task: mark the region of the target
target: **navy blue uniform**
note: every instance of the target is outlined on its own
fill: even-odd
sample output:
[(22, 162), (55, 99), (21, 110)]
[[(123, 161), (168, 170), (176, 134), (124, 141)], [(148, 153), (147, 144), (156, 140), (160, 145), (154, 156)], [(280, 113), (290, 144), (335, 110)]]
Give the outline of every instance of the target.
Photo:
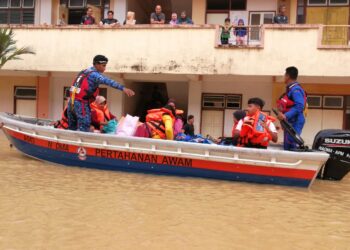
[[(305, 118), (304, 113), (306, 102), (306, 96), (305, 92), (298, 82), (290, 83), (287, 87), (287, 94), (288, 98), (294, 102), (294, 104), (289, 111), (285, 113), (286, 118), (288, 122), (289, 122), (299, 135), (301, 135), (305, 122)], [(297, 148), (297, 145), (295, 141), (291, 136), (286, 133), (284, 135), (284, 149), (287, 150), (292, 150)]]
[[(74, 105), (72, 105), (72, 100), (69, 100), (68, 107), (68, 121), (70, 130), (76, 130), (88, 132), (90, 128), (91, 122), (91, 116), (90, 101), (86, 100), (80, 100), (74, 99)], [(84, 71), (88, 75), (87, 79), (88, 83), (88, 93), (94, 93), (98, 89), (100, 84), (103, 84), (122, 91), (124, 90), (124, 86), (118, 83), (113, 80), (106, 77), (100, 73), (93, 67), (92, 67)]]

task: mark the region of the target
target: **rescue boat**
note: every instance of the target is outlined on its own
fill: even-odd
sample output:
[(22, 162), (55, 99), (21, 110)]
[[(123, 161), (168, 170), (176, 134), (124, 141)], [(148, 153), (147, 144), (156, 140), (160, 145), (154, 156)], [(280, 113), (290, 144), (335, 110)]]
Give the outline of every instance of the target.
[(321, 168), (329, 157), (328, 153), (315, 151), (305, 152), (291, 152), (275, 149), (252, 149), (227, 146), (171, 141), (131, 137), (121, 137), (116, 135), (89, 133), (56, 129), (50, 126), (51, 121), (25, 117), (6, 113), (0, 113), (0, 122), (4, 133), (10, 142), (14, 146), (21, 152), (29, 156), (44, 161), (69, 166), (108, 170), (125, 171), (189, 177), (199, 177), (235, 181), (303, 187), (310, 188)]

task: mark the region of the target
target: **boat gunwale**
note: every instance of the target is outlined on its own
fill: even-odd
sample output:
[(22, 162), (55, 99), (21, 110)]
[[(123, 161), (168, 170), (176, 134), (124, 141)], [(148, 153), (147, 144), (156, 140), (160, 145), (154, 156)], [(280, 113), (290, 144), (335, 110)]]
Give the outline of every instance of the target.
[[(165, 140), (159, 140), (148, 138), (129, 137), (121, 136), (112, 136), (108, 134), (89, 133), (78, 131), (62, 130), (47, 126), (43, 126), (22, 121), (13, 118), (6, 113), (0, 112), (0, 122), (2, 122), (5, 128), (24, 133), (20, 129), (32, 130), (35, 134), (31, 136), (40, 136), (40, 132), (52, 133), (51, 141), (57, 141), (59, 136), (62, 135), (66, 136), (71, 134), (78, 140), (67, 141), (66, 144), (79, 145), (84, 144), (84, 139), (93, 139), (101, 142), (100, 144), (96, 143), (96, 147), (100, 146), (108, 149), (108, 146), (113, 146), (113, 143), (105, 145), (102, 142), (109, 140), (117, 140), (124, 143), (146, 143), (148, 142), (155, 146), (164, 146), (178, 148), (184, 148), (206, 150), (213, 152), (231, 153), (236, 154), (244, 153), (255, 154), (272, 158), (280, 157), (281, 158), (294, 159), (298, 159), (302, 160), (319, 161), (325, 162), (329, 157), (327, 153), (319, 151), (305, 152), (296, 152), (273, 149), (259, 149), (245, 148), (212, 144), (204, 144)], [(14, 130), (11, 126), (17, 127)], [(48, 141), (51, 138), (47, 138)], [(116, 150), (115, 148), (110, 150)]]

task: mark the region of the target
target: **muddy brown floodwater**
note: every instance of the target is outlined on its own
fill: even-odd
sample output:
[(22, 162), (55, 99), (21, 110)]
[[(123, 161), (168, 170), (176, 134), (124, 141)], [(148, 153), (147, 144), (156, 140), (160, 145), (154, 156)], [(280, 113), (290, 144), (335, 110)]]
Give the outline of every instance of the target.
[(22, 155), (14, 148), (10, 148), (8, 142), (0, 131), (0, 249), (350, 249), (350, 176), (340, 182), (316, 181), (310, 190), (305, 189), (190, 178), (169, 177), (83, 169), (53, 165), (35, 160)]

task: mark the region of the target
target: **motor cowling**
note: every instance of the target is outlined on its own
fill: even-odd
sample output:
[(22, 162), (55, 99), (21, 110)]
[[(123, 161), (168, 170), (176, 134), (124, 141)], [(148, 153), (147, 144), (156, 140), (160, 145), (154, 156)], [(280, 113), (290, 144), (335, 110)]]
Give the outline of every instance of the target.
[(315, 150), (327, 152), (330, 156), (330, 157), (321, 170), (319, 174), (318, 178), (332, 180), (341, 180), (350, 170), (350, 131), (340, 130), (323, 130), (318, 133), (315, 138), (313, 145), (313, 149)]

